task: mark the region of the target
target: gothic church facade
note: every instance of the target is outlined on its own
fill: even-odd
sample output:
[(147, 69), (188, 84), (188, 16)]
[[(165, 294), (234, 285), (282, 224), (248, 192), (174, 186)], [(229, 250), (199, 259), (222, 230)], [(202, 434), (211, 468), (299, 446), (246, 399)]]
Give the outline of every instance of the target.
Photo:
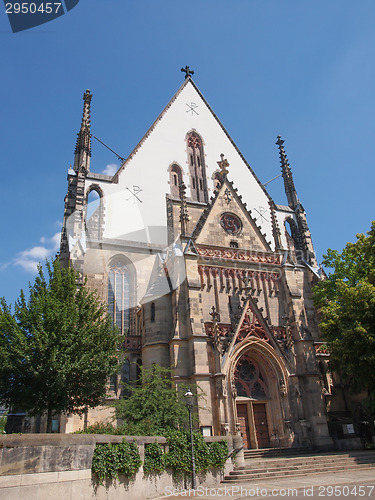
[[(311, 298), (311, 287), (320, 277), (304, 208), (298, 198), (282, 138), (277, 139), (287, 203), (286, 207), (273, 201), (195, 84), (187, 67), (184, 82), (139, 143), (113, 176), (90, 172), (91, 142), (90, 118), (91, 92), (85, 91), (82, 123), (77, 140), (74, 164), (69, 171), (60, 256), (62, 263), (72, 262), (87, 278), (89, 286), (99, 291), (123, 337), (122, 370), (111, 381), (110, 390), (113, 397), (121, 397), (121, 380), (135, 380), (139, 364), (148, 367), (154, 363), (172, 368), (173, 382), (198, 384), (205, 396), (197, 406), (200, 425), (207, 435), (242, 434), (246, 448), (305, 446), (329, 447), (332, 442), (328, 432), (322, 384), (317, 355), (320, 342), (316, 315)], [(88, 414), (89, 424), (106, 415), (105, 408)], [(66, 430), (74, 430), (80, 423), (69, 417)]]

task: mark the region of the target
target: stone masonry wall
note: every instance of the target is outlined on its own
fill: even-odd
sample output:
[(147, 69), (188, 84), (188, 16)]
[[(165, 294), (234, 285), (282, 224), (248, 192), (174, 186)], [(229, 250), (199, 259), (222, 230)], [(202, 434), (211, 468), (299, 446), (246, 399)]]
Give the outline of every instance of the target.
[[(142, 500), (162, 496), (166, 490), (189, 488), (189, 485), (174, 478), (171, 473), (165, 472), (157, 477), (144, 475), (142, 466), (132, 481), (122, 477), (114, 481), (108, 481), (103, 485), (99, 485), (96, 476), (91, 473), (91, 466), (94, 450), (97, 443), (122, 442), (123, 436), (97, 435), (87, 435), (81, 434), (73, 435), (29, 434), (27, 435), (6, 435), (0, 437), (0, 499), (5, 500), (18, 500), (23, 498), (29, 500), (100, 500)], [(224, 471), (213, 471), (204, 475), (198, 475), (198, 485), (210, 487), (219, 483), (225, 474), (232, 470), (232, 462), (228, 460)], [(165, 444), (165, 438), (148, 436), (144, 437), (125, 436), (127, 441), (136, 441), (141, 459), (144, 459), (144, 446), (157, 440), (161, 445)], [(217, 438), (211, 437), (206, 440), (228, 440), (228, 450), (233, 449), (232, 438), (221, 437)]]

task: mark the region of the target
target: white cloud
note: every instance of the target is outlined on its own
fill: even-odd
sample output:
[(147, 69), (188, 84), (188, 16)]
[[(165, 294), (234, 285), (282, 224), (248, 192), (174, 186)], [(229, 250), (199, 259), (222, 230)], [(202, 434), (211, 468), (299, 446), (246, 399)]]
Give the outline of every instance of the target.
[(119, 167), (117, 164), (115, 164), (111, 163), (113, 164), (108, 164), (102, 172), (104, 174), (112, 176), (116, 173)]
[(59, 248), (60, 244), (60, 232), (56, 233), (50, 238), (41, 237), (40, 241), (44, 246), (39, 245), (25, 250), (17, 254), (15, 258), (9, 263), (2, 266), (2, 268), (10, 264), (22, 267), (25, 270), (29, 272), (36, 272), (38, 264), (43, 262), (47, 259), (55, 254)]

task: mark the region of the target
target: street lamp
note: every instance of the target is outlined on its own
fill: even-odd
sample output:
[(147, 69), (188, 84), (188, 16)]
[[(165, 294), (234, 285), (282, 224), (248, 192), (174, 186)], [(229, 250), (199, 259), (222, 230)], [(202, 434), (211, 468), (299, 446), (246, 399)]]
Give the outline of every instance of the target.
[(188, 390), (184, 395), (186, 403), (189, 413), (189, 419), (190, 435), (191, 447), (192, 469), (192, 489), (195, 490), (196, 488), (196, 477), (195, 466), (194, 447), (193, 438), (192, 415), (192, 409), (194, 396), (190, 390)]

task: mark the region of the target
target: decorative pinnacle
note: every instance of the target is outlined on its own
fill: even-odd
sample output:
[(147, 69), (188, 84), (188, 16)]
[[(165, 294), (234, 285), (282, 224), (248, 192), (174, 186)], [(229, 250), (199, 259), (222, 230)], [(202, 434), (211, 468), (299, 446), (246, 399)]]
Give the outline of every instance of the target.
[(275, 144), (279, 146), (279, 152), (282, 168), (290, 168), (285, 151), (283, 145), (285, 141), (281, 139), (281, 136), (279, 135), (278, 134), (277, 139), (278, 139)]
[(211, 311), (209, 313), (212, 319), (212, 321), (214, 324), (218, 322), (220, 322), (220, 315), (216, 309), (215, 306), (212, 306)]
[(288, 200), (288, 204), (294, 211), (299, 204), (299, 202), (293, 179), (292, 172), (290, 167), (288, 161), (283, 145), (285, 141), (281, 139), (280, 134), (277, 138), (276, 144), (279, 148), (279, 154), (280, 158), (285, 191)]
[(83, 95), (84, 106), (83, 104), (83, 112), (81, 125), (79, 133), (77, 134), (77, 138), (75, 150), (75, 156), (74, 169), (77, 170), (83, 164), (88, 172), (90, 164), (89, 158), (91, 155), (91, 134), (90, 130), (91, 124), (90, 107), (91, 103), (92, 95), (88, 89)]
[(189, 78), (190, 77), (194, 74), (194, 70), (190, 70), (189, 66), (185, 66), (185, 68), (181, 68), (181, 72), (185, 72), (185, 79)]
[(188, 213), (187, 205), (186, 200), (186, 187), (183, 180), (179, 186), (179, 191), (181, 203), (180, 208), (180, 215), (179, 219), (181, 224), (181, 234), (184, 236), (186, 233), (187, 227), (187, 223), (188, 223), (190, 219)]
[(225, 160), (224, 157), (224, 153), (220, 154), (221, 159), (222, 160), (217, 162), (221, 170), (221, 172), (220, 172), (224, 179), (229, 172), (228, 168), (230, 164), (229, 163), (226, 158)]

